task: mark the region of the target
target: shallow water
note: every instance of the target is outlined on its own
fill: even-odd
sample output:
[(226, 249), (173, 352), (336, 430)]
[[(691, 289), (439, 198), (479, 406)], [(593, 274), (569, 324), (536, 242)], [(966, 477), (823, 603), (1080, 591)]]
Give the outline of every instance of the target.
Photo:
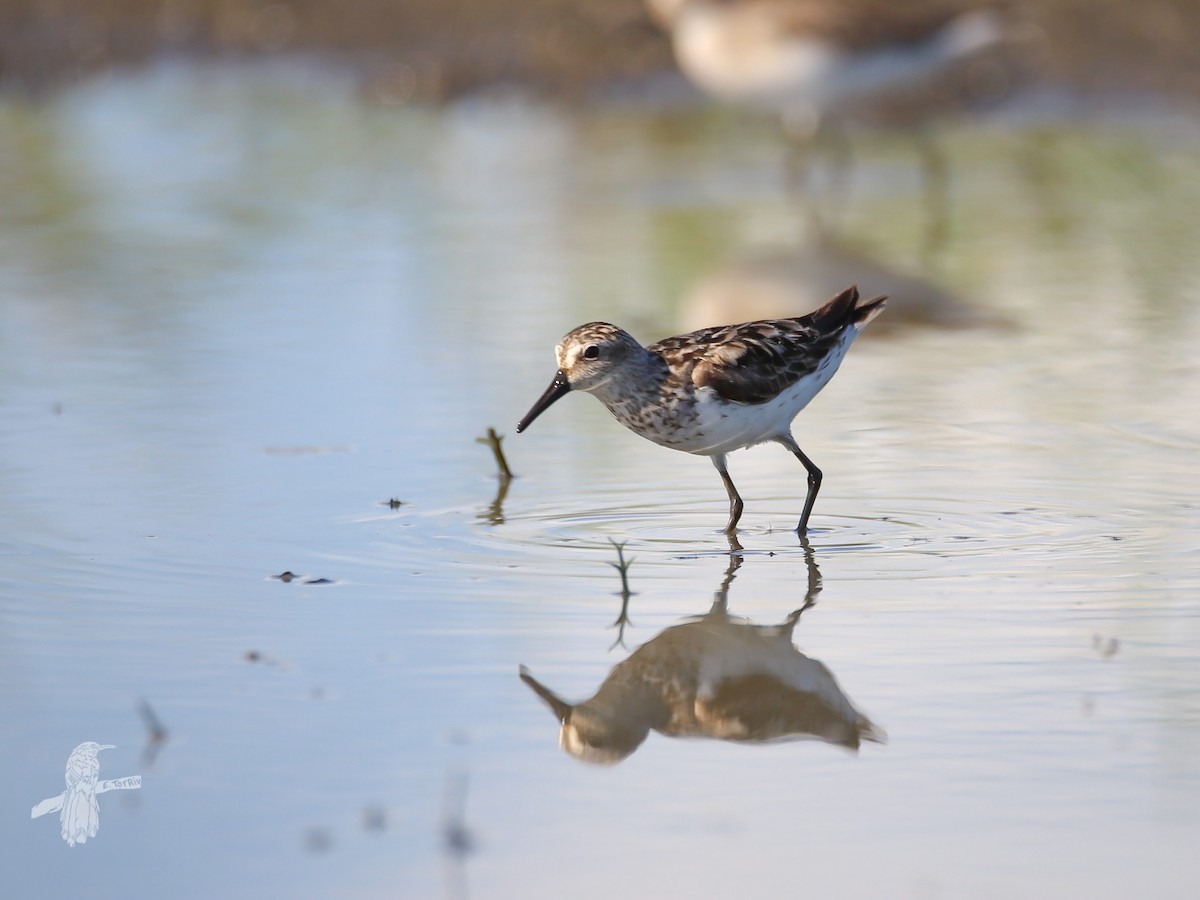
[[(1200, 520), (1198, 484), (1200, 134), (1162, 113), (1050, 120), (1011, 113), (945, 131), (953, 177), (946, 241), (926, 256), (919, 170), (903, 137), (865, 138), (830, 234), (816, 239), (782, 185), (781, 149), (769, 124), (708, 110), (557, 110), (503, 97), (437, 110), (373, 108), (327, 71), (165, 68), (82, 86), (43, 103), (0, 102), (0, 595), (0, 796), (7, 894), (150, 896), (682, 896), (814, 894), (847, 897), (1188, 896), (1200, 889), (1190, 852), (1200, 834)], [(819, 740), (755, 745), (651, 736), (616, 767), (592, 767), (561, 752), (555, 718), (517, 676), (519, 664), (568, 700), (587, 699), (630, 650), (710, 606), (730, 567), (723, 489), (710, 464), (634, 439), (589, 398), (569, 396), (518, 438), (512, 427), (551, 378), (556, 338), (582, 320), (609, 318), (649, 341), (687, 327), (760, 254), (803, 262), (781, 288), (800, 313), (840, 281), (896, 297), (795, 428), (798, 441), (826, 472), (810, 542), (823, 587), (794, 637), (888, 738), (854, 753)], [(731, 458), (747, 506), (729, 610), (763, 626), (803, 605), (811, 571), (793, 532), (805, 479), (791, 455), (768, 445)], [(98, 836), (68, 849), (53, 814), (26, 822), (25, 809), (58, 792), (69, 751), (87, 739), (117, 745), (101, 754), (101, 778), (142, 774), (142, 789), (102, 794)], [(500, 502), (490, 450), (475, 439), (496, 426), (517, 476)], [(623, 543), (632, 595), (623, 632), (612, 626), (622, 608), (613, 542)], [(921, 308), (933, 288), (887, 282), (892, 268), (936, 282), (948, 306)], [(146, 743), (143, 698), (169, 733), (164, 744)]]

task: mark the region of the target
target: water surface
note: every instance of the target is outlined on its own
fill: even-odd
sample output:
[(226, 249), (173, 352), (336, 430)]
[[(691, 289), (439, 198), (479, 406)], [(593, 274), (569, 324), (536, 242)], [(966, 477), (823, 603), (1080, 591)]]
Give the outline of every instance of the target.
[[(558, 109), (501, 97), (436, 110), (372, 107), (327, 71), (163, 68), (84, 85), (37, 104), (10, 98), (0, 104), (0, 567), (0, 787), (8, 892), (194, 896), (718, 896), (1186, 896), (1200, 889), (1190, 852), (1200, 834), (1200, 514), (1198, 508), (1200, 272), (1194, 211), (1200, 198), (1200, 134), (1164, 114), (1048, 120), (1012, 112), (944, 129), (953, 175), (947, 239), (929, 253), (916, 159), (903, 136), (866, 136), (857, 151), (853, 187), (820, 237), (786, 188), (772, 126), (714, 110)], [(818, 740), (755, 745), (651, 736), (616, 767), (591, 767), (561, 752), (556, 720), (517, 676), (520, 664), (569, 700), (586, 699), (631, 649), (708, 608), (731, 566), (721, 482), (707, 461), (664, 451), (617, 428), (592, 398), (569, 396), (519, 438), (511, 430), (553, 374), (552, 344), (574, 324), (602, 317), (652, 341), (708, 315), (766, 256), (789, 275), (771, 286), (804, 313), (838, 280), (897, 298), (796, 425), (797, 440), (826, 472), (810, 542), (823, 587), (794, 637), (888, 738), (854, 752)], [(795, 459), (771, 445), (734, 455), (730, 465), (748, 505), (729, 611), (766, 626), (804, 603), (809, 561), (793, 533), (805, 483)], [(143, 788), (101, 795), (101, 831), (85, 845), (67, 848), (54, 815), (27, 822), (24, 810), (61, 790), (66, 755), (86, 739), (117, 746), (101, 754), (101, 778), (141, 773)], [(517, 477), (499, 504), (492, 455), (475, 438), (497, 426)], [(623, 633), (611, 627), (622, 609), (613, 541), (624, 543), (632, 591)], [(164, 745), (146, 745), (143, 698), (170, 733)], [(736, 287), (729, 322), (751, 295)]]

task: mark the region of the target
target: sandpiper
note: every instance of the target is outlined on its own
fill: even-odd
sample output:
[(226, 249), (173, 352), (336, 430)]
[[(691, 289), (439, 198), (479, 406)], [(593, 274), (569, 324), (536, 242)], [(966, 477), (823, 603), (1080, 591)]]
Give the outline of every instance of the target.
[(989, 0), (942, 0), (932, 3), (849, 3), (824, 0), (647, 0), (652, 15), (669, 31), (679, 68), (698, 86), (719, 99), (779, 111), (792, 134), (812, 136), (824, 114), (844, 114), (930, 80), (954, 64), (1004, 40), (1011, 26)]
[(803, 536), (823, 477), (820, 469), (803, 453), (790, 432), (791, 421), (831, 379), (856, 335), (885, 307), (885, 296), (862, 302), (857, 288), (851, 287), (812, 313), (801, 317), (758, 321), (707, 329), (676, 336), (645, 347), (621, 328), (601, 321), (585, 324), (568, 333), (555, 347), (559, 369), (547, 390), (518, 424), (517, 433), (524, 431), (542, 412), (571, 390), (584, 390), (600, 399), (617, 420), (636, 433), (662, 446), (711, 458), (722, 479), (730, 501), (727, 533), (734, 533), (744, 505), (727, 469), (727, 455), (732, 451), (765, 442), (777, 442), (792, 452), (808, 470), (808, 491), (796, 532)]

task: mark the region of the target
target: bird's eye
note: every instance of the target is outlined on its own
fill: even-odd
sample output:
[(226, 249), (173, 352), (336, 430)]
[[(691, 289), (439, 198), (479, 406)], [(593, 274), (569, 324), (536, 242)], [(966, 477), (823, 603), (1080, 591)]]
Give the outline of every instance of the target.
[(600, 349), (598, 345), (593, 344), (586, 347), (582, 355), (584, 359), (588, 359), (590, 360), (599, 358), (600, 353)]

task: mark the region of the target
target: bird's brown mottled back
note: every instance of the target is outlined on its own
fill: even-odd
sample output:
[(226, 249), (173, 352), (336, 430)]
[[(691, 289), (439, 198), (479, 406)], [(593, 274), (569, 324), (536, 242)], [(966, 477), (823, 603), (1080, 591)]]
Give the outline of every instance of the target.
[(725, 400), (751, 404), (765, 402), (816, 369), (848, 327), (865, 324), (881, 309), (885, 298), (879, 297), (860, 305), (858, 288), (851, 287), (814, 312), (798, 318), (761, 321), (711, 328), (667, 339), (649, 347), (650, 351), (660, 355), (673, 370), (689, 372), (696, 387), (710, 387)]

